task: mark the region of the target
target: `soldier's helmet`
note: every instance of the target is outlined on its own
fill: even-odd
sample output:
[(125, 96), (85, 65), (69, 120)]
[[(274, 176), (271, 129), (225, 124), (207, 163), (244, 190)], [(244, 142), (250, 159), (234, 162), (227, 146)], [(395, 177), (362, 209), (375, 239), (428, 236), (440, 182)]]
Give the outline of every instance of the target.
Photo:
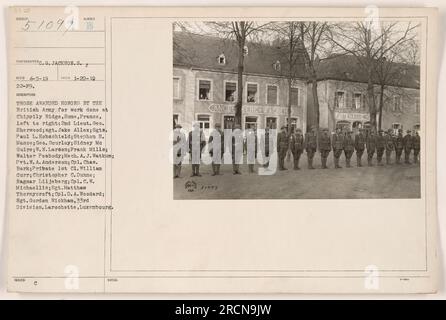
[(394, 131), (392, 129), (388, 129), (387, 131), (388, 133), (392, 133)]
[(352, 130), (348, 130), (348, 133), (351, 134), (354, 132)]
[(213, 126), (216, 128), (221, 128), (221, 124), (219, 123), (217, 123)]
[(406, 133), (408, 133), (408, 134), (412, 132), (409, 130), (407, 130)]
[(398, 132), (401, 133), (404, 131), (402, 129), (398, 129)]
[(302, 130), (298, 128), (297, 127), (296, 132), (302, 132)]
[(181, 129), (183, 127), (179, 124), (177, 124), (176, 123), (175, 128)]
[(284, 125), (282, 126), (281, 127), (282, 130), (287, 128), (288, 127)]
[(377, 132), (381, 133), (385, 131), (384, 130), (381, 129)]

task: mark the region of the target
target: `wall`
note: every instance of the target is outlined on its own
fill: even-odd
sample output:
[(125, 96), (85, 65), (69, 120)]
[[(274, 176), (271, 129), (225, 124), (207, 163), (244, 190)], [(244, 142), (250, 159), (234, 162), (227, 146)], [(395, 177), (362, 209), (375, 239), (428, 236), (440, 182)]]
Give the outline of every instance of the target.
[[(206, 115), (210, 115), (211, 129), (217, 122), (223, 125), (223, 116), (228, 115), (234, 115), (234, 108), (235, 102), (225, 102), (225, 81), (237, 82), (237, 73), (218, 72), (174, 67), (173, 76), (180, 78), (180, 99), (173, 99), (173, 114), (179, 114), (179, 120), (185, 130), (190, 130), (192, 122), (196, 119), (199, 114)], [(256, 75), (244, 75), (244, 91), (242, 121), (242, 126), (244, 127), (246, 116), (252, 116), (257, 117), (257, 127), (261, 129), (265, 128), (266, 117), (277, 117), (278, 127), (282, 125), (286, 124), (288, 95), (288, 85), (286, 79), (277, 77), (271, 77)], [(292, 117), (298, 119), (298, 127), (302, 129), (306, 127), (306, 118), (307, 90), (305, 82), (301, 81), (294, 81), (293, 86), (299, 89), (299, 97), (298, 106), (292, 106)], [(212, 84), (211, 95), (209, 100), (198, 100), (198, 79), (210, 80)], [(257, 103), (246, 103), (246, 93), (247, 83), (258, 83)], [(278, 104), (267, 104), (267, 85), (276, 85), (278, 88)]]

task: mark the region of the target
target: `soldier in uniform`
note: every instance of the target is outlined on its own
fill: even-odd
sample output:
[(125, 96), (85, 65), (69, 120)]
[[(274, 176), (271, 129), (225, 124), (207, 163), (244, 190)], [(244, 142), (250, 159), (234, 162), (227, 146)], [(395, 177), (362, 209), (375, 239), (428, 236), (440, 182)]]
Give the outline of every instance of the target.
[(399, 164), (400, 164), (401, 159), (402, 151), (404, 147), (403, 140), (402, 129), (398, 129), (398, 135), (396, 136), (394, 141), (395, 141), (396, 159), (396, 163)]
[[(209, 149), (209, 153), (212, 158), (212, 168), (213, 172), (211, 176), (220, 175), (220, 167), (224, 154), (225, 149), (224, 142), (224, 133), (221, 129), (221, 125), (217, 122), (214, 127), (215, 128), (211, 134), (208, 141)], [(213, 142), (215, 138), (215, 143)], [(215, 160), (214, 158), (215, 155)]]
[(234, 127), (232, 139), (232, 154), (233, 174), (236, 175), (240, 175), (239, 167), (242, 160), (243, 154), (243, 138), (240, 125), (235, 123)]
[(418, 158), (420, 150), (420, 137), (418, 133), (419, 132), (415, 130), (415, 134), (412, 138), (412, 145), (414, 152), (414, 162), (415, 164), (418, 163)]
[(340, 128), (336, 128), (336, 132), (333, 136), (332, 141), (332, 146), (334, 154), (334, 160), (335, 168), (342, 168), (339, 164), (339, 160), (343, 150), (344, 146), (344, 139), (345, 137)]
[(403, 139), (403, 143), (405, 156), (405, 164), (410, 164), (410, 155), (412, 148), (412, 140), (411, 131), (407, 129), (406, 134)]
[(319, 151), (321, 155), (321, 159), (322, 167), (323, 169), (327, 169), (327, 159), (331, 150), (331, 139), (327, 128), (324, 128), (322, 134), (319, 139)]
[(281, 131), (278, 135), (277, 140), (278, 151), (279, 165), (279, 170), (287, 170), (284, 165), (285, 158), (288, 150), (289, 144), (289, 140), (288, 135), (286, 129), (288, 128), (285, 126), (281, 126)]
[(365, 149), (366, 138), (364, 134), (364, 129), (360, 128), (362, 129), (359, 129), (359, 133), (355, 136), (355, 147), (357, 158), (357, 166), (362, 168), (361, 159)]
[(374, 130), (371, 130), (366, 140), (367, 154), (368, 166), (373, 166), (373, 158), (376, 148), (376, 136)]
[(254, 128), (251, 128), (247, 129), (246, 137), (247, 153), (247, 161), (248, 165), (249, 173), (254, 173), (254, 166), (257, 156), (257, 134)]
[(314, 169), (313, 164), (313, 158), (315, 153), (317, 149), (317, 137), (316, 128), (317, 127), (313, 126), (311, 128), (311, 132), (307, 132), (305, 135), (305, 147), (307, 154), (308, 164), (308, 168), (310, 169)]
[(303, 154), (304, 142), (304, 137), (303, 137), (301, 129), (296, 129), (296, 132), (292, 133), (290, 137), (290, 148), (293, 155), (294, 163), (294, 170), (299, 170), (299, 162), (302, 152)]
[(189, 153), (190, 153), (192, 168), (192, 173), (191, 177), (197, 176), (201, 177), (199, 171), (201, 159), (202, 150), (203, 150), (206, 144), (205, 138), (203, 133), (198, 122), (193, 123), (193, 129), (189, 132), (188, 139)]
[(174, 130), (173, 137), (174, 155), (173, 153), (174, 159), (173, 157), (174, 162), (173, 166), (174, 170), (174, 178), (179, 178), (181, 173), (181, 169), (182, 161), (185, 155), (187, 149), (185, 149), (186, 145), (186, 138), (185, 134), (181, 131), (182, 126), (180, 124), (176, 124)]
[(390, 165), (391, 163), (391, 155), (393, 151), (395, 148), (395, 143), (394, 138), (392, 133), (392, 129), (387, 129), (389, 130), (385, 133), (384, 140), (385, 144), (386, 164), (386, 165)]
[(355, 142), (353, 136), (353, 131), (349, 130), (344, 140), (344, 152), (346, 160), (346, 167), (350, 168), (351, 166), (351, 158), (353, 154), (355, 146)]
[(261, 146), (263, 154), (263, 158), (264, 164), (263, 162), (263, 167), (266, 168), (269, 166), (270, 146), (270, 130), (268, 126), (267, 126), (264, 133), (261, 137)]
[(383, 135), (383, 130), (380, 129), (378, 132), (378, 136), (376, 138), (376, 146), (377, 158), (378, 166), (382, 166), (382, 160), (386, 144), (385, 143), (385, 138)]

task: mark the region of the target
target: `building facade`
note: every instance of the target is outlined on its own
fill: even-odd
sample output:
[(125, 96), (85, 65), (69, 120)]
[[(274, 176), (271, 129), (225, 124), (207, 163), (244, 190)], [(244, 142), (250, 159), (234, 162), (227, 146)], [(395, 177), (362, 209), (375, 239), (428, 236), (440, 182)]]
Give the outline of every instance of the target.
[[(198, 121), (202, 129), (206, 130), (212, 128), (217, 123), (221, 124), (223, 129), (231, 129), (234, 123), (235, 105), (237, 97), (237, 74), (218, 71), (176, 67), (173, 71), (173, 94), (174, 98), (173, 109), (174, 122), (181, 123), (186, 130), (190, 129), (193, 122)], [(279, 77), (260, 75), (247, 75), (243, 77), (244, 88), (242, 114), (242, 129), (253, 128), (263, 129), (267, 127), (276, 129), (288, 123), (288, 87), (287, 80)], [(307, 97), (305, 81), (295, 81), (291, 89), (291, 99), (292, 103), (291, 112), (291, 122), (293, 127), (302, 129), (306, 128), (306, 101)]]
[[(367, 79), (361, 68), (357, 66), (355, 58), (346, 56), (342, 57), (328, 60), (320, 66), (320, 78), (318, 82), (319, 120), (319, 126), (333, 131), (338, 127), (348, 130), (356, 131), (360, 128), (370, 128), (370, 115), (367, 97)], [(381, 125), (382, 130), (394, 129), (395, 134), (399, 129), (420, 131), (419, 67), (411, 65), (397, 66), (401, 73), (400, 77), (393, 77), (394, 81), (384, 86)], [(311, 89), (308, 89), (308, 125), (316, 124), (316, 117)], [(375, 84), (374, 89), (376, 109), (379, 109), (382, 86)], [(375, 122), (379, 125), (379, 111)]]
[[(214, 37), (174, 32), (173, 65), (173, 124), (180, 123), (186, 131), (190, 130), (194, 122), (198, 122), (207, 135), (217, 122), (225, 129), (233, 128), (238, 88), (237, 74), (238, 52), (236, 44), (232, 41)], [(305, 133), (316, 123), (316, 113), (313, 103), (312, 90), (305, 73), (305, 62), (302, 57), (300, 72), (294, 75), (290, 93), (288, 84), (286, 60), (281, 47), (263, 44), (248, 43), (246, 48), (243, 87), (242, 129), (252, 128), (263, 129), (267, 127), (277, 129), (288, 123), (288, 97), (291, 96), (291, 120), (293, 128), (299, 128)], [(370, 114), (367, 99), (367, 78), (354, 57), (345, 55), (323, 60), (318, 69), (319, 128), (327, 128), (332, 132), (338, 127), (353, 131), (370, 127)], [(420, 130), (419, 66), (396, 64), (399, 75), (384, 85), (384, 93), (381, 129)], [(381, 86), (375, 83), (375, 100), (378, 109)]]
[[(228, 129), (233, 127), (235, 114), (235, 105), (238, 93), (237, 68), (238, 59), (234, 44), (225, 42), (219, 38), (196, 35), (184, 35), (177, 32), (174, 36), (174, 44), (173, 85), (173, 122), (181, 124), (186, 131), (190, 130), (193, 122), (198, 121), (205, 133), (217, 123), (221, 124), (222, 128)], [(267, 127), (277, 129), (288, 123), (288, 100), (289, 90), (288, 79), (282, 73), (281, 57), (273, 47), (266, 45), (248, 44), (243, 79), (242, 128), (250, 128), (263, 129)], [(291, 91), (291, 119), (292, 127), (305, 130), (307, 123), (306, 107), (307, 103), (307, 87), (305, 79), (295, 77), (292, 82)]]

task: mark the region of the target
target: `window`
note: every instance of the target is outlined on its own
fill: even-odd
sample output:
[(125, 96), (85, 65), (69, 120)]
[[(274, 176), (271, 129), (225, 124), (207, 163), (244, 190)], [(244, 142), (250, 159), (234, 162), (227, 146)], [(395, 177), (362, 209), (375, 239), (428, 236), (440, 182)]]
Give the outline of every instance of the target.
[(419, 114), (420, 112), (420, 101), (418, 97), (417, 96), (415, 103), (415, 113)]
[(336, 101), (335, 99), (336, 108), (340, 108), (341, 109), (345, 107), (345, 92), (341, 91), (336, 91), (335, 97)]
[(358, 121), (354, 121), (352, 125), (352, 129), (356, 129), (357, 130), (362, 128), (362, 122)]
[(402, 125), (399, 123), (392, 123), (392, 127), (393, 131), (394, 134), (398, 134), (398, 130), (401, 129), (402, 129)]
[(362, 105), (361, 106), (362, 100), (362, 94), (360, 93), (354, 93), (354, 108), (357, 109), (361, 109)]
[(257, 127), (257, 117), (252, 117), (249, 116), (245, 117), (245, 130), (248, 129), (256, 129)]
[(401, 100), (401, 96), (394, 96), (393, 99), (393, 112), (400, 112), (402, 111)]
[(277, 93), (278, 91), (278, 87), (274, 85), (267, 85), (267, 104), (277, 105), (278, 103), (278, 97)]
[(291, 90), (291, 105), (294, 106), (299, 106), (299, 89), (297, 88), (292, 87)]
[(231, 115), (228, 115), (223, 117), (223, 128), (226, 129), (233, 129), (233, 128), (235, 121), (235, 117)]
[(279, 71), (281, 70), (281, 66), (280, 61), (277, 60), (273, 65), (274, 70)]
[(205, 130), (210, 128), (210, 116), (208, 115), (197, 115), (197, 121), (199, 122), (200, 128), (200, 129)]
[(176, 99), (180, 99), (180, 78), (176, 77), (174, 77), (173, 80), (173, 98)]
[(225, 82), (225, 101), (228, 102), (234, 102), (235, 100), (237, 85), (235, 82)]
[(247, 102), (250, 103), (256, 103), (258, 99), (257, 100), (258, 92), (258, 85), (256, 84), (248, 83), (247, 86)]
[[(297, 128), (297, 118), (293, 118), (292, 116), (291, 121), (291, 132), (295, 132)], [(286, 118), (286, 124), (288, 127), (288, 118)]]
[(225, 55), (224, 54), (220, 54), (218, 57), (218, 64), (223, 65), (227, 64), (226, 63)]
[(336, 124), (336, 129), (340, 128), (342, 132), (344, 132), (349, 131), (351, 128), (351, 123), (348, 121), (338, 121)]
[(173, 127), (175, 130), (175, 126), (179, 123), (179, 116), (178, 114), (174, 114), (173, 117)]
[(199, 94), (198, 99), (201, 100), (211, 100), (211, 81), (207, 80), (199, 80)]
[(267, 127), (271, 129), (277, 129), (277, 118), (275, 117), (266, 117), (266, 127)]

